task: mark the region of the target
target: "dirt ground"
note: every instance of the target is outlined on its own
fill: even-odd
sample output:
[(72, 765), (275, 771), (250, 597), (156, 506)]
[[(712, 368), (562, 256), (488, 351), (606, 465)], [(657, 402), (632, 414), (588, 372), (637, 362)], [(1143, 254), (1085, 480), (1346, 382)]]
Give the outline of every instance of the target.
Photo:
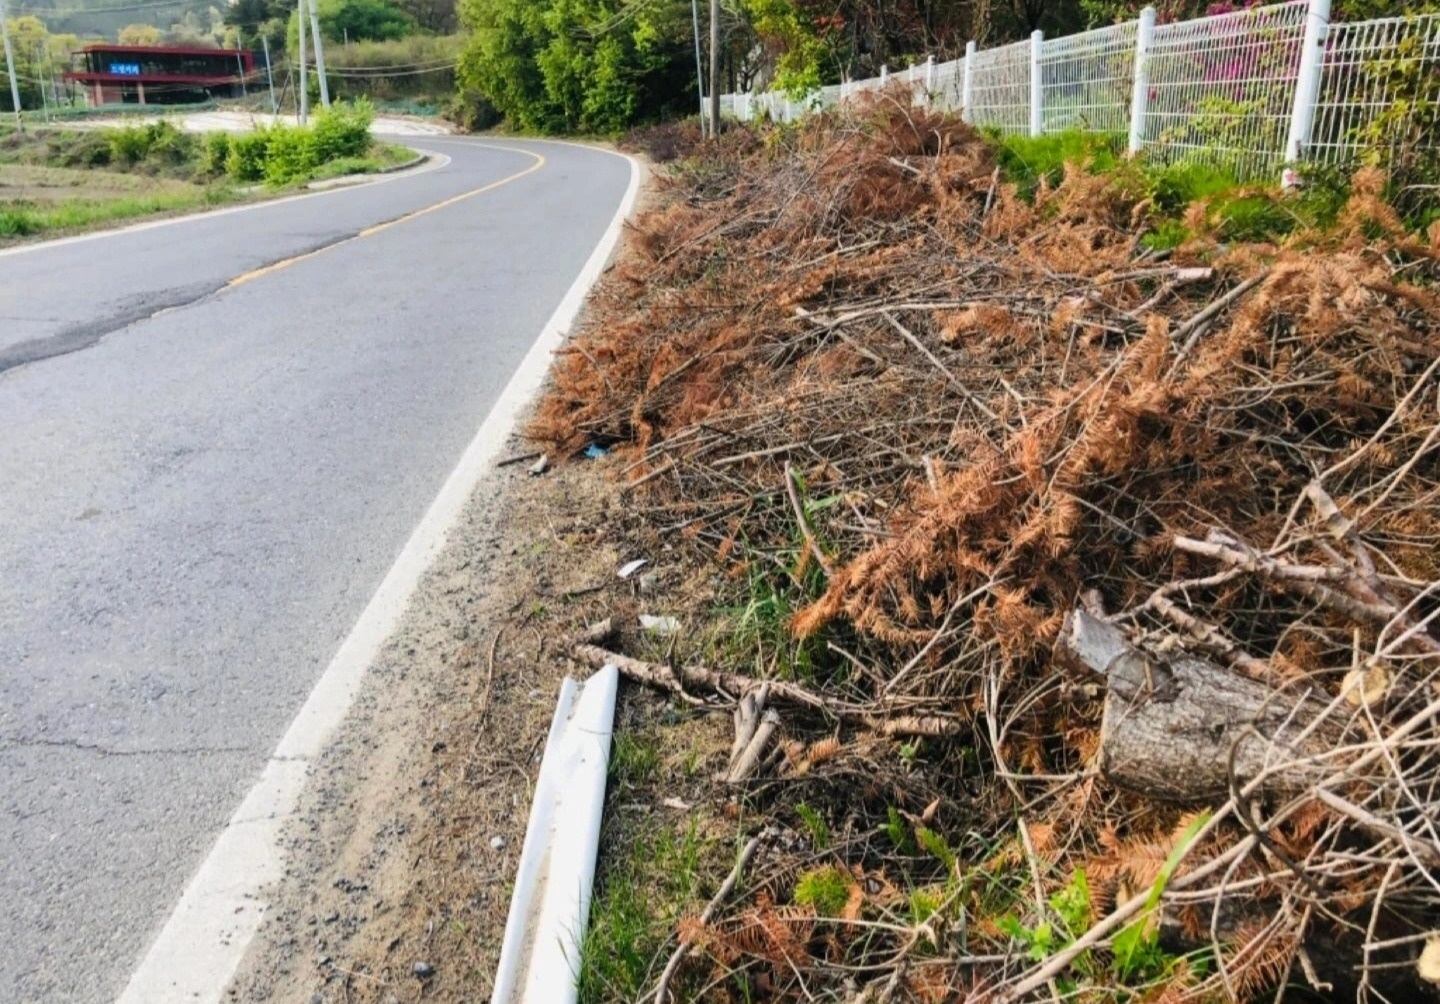
[[(531, 478), (526, 461), (498, 470), (493, 490), (478, 497), (425, 583), (401, 631), (392, 639), (330, 752), (318, 765), (290, 838), (288, 876), (230, 994), (241, 1001), (473, 1001), (489, 993), (531, 793), (560, 680), (577, 669), (565, 659), (566, 639), (586, 623), (634, 601), (615, 569), (631, 556), (618, 549), (617, 527), (623, 517), (599, 463), (578, 464)], [(418, 962), (435, 971), (425, 982), (412, 975)]]
[[(273, 892), (267, 919), (228, 991), (229, 1000), (304, 1004), (432, 1002), (456, 1004), (489, 998), (531, 798), (561, 679), (592, 672), (568, 658), (575, 636), (608, 616), (634, 648), (663, 646), (664, 639), (639, 637), (638, 616), (701, 609), (713, 601), (711, 578), (629, 511), (619, 484), (625, 463), (617, 458), (580, 459), (531, 474), (535, 445), (515, 435), (493, 480), (473, 497), (397, 631), (372, 669), (349, 715), (315, 769), (287, 838), (287, 875)], [(596, 892), (603, 897), (608, 856), (623, 860), (658, 822), (675, 832), (715, 824), (723, 807), (699, 807), (711, 795), (710, 770), (724, 764), (730, 733), (728, 716), (685, 712), (631, 683), (623, 682), (616, 714), (616, 745), (643, 736), (647, 784), (611, 775)], [(648, 560), (642, 572), (622, 581), (616, 572), (635, 557)], [(692, 905), (699, 887), (670, 904), (675, 913)], [(656, 199), (652, 185), (641, 193), (642, 208)], [(724, 839), (715, 840), (723, 867)]]

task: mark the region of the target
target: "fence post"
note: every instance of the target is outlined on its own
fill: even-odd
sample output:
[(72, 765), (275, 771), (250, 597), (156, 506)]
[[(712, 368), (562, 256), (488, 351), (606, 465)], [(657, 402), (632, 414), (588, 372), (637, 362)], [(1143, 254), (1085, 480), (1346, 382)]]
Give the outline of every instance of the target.
[[(1310, 142), (1321, 81), (1324, 47), (1328, 34), (1331, 0), (1309, 0), (1289, 134), (1285, 154), (1287, 165), (1300, 161)], [(1294, 184), (1294, 180), (1288, 170), (1283, 180), (1287, 188)]]
[(973, 125), (973, 88), (974, 64), (979, 46), (972, 40), (967, 42), (965, 52), (965, 59), (962, 77), (962, 120)]
[(879, 75), (880, 87), (883, 88), (889, 83), (889, 76), (888, 65), (882, 64)]
[(1032, 33), (1031, 40), (1030, 67), (1031, 91), (1030, 114), (1030, 136), (1040, 136), (1043, 131), (1043, 80), (1041, 60), (1043, 53), (1044, 32), (1038, 29)]
[(926, 101), (927, 105), (931, 103), (935, 87), (935, 60), (933, 54), (927, 57), (925, 68), (925, 85), (927, 98)]
[(1148, 58), (1153, 39), (1157, 13), (1153, 6), (1148, 6), (1141, 11), (1138, 24), (1134, 68), (1132, 99), (1130, 115), (1128, 149), (1131, 154), (1138, 154), (1143, 147), (1145, 117), (1147, 112), (1149, 93)]

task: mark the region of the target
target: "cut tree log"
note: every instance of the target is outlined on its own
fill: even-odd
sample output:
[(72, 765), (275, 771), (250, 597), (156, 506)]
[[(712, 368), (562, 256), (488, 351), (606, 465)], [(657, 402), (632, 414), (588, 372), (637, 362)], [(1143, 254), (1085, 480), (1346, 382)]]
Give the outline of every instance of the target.
[(1342, 765), (1333, 756), (1345, 736), (1345, 715), (1303, 689), (1281, 690), (1237, 674), (1234, 670), (1192, 657), (1163, 659), (1132, 646), (1121, 630), (1081, 609), (1069, 615), (1056, 651), (1106, 678), (1107, 692), (1101, 729), (1100, 768), (1114, 784), (1150, 797), (1173, 802), (1200, 802), (1227, 795), (1233, 788), (1265, 776), (1260, 791), (1267, 798), (1302, 792)]

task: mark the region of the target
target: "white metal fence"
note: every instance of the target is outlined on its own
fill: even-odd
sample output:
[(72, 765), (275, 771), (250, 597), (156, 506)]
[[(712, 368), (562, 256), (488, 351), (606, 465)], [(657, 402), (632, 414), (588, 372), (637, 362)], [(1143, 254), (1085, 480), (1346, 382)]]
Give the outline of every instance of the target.
[(1276, 174), (1285, 164), (1305, 160), (1336, 164), (1351, 163), (1367, 150), (1403, 143), (1429, 150), (1435, 114), (1419, 114), (1440, 107), (1440, 14), (1330, 24), (1330, 0), (1293, 0), (1184, 22), (1156, 24), (1154, 9), (1147, 8), (1140, 20), (1055, 39), (1040, 36), (985, 51), (968, 45), (966, 57), (940, 64), (931, 59), (900, 72), (824, 88), (800, 99), (780, 92), (723, 96), (722, 113), (745, 121), (764, 116), (789, 122), (813, 110), (832, 107), (853, 95), (898, 82), (912, 87), (916, 102), (962, 114), (968, 122), (1005, 133), (1035, 135), (1072, 129), (1127, 135), (1129, 148), (1161, 162), (1199, 160), (1225, 166), (1248, 178)]

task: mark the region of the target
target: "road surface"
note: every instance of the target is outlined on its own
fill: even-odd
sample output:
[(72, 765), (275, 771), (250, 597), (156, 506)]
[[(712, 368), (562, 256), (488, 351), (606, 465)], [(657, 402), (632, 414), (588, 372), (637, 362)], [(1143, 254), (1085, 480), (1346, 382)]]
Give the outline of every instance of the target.
[(0, 1002), (112, 1002), (463, 451), (610, 223), (630, 180), (630, 163), (604, 151), (557, 144), (426, 138), (414, 144), (450, 158), (443, 166), (369, 185), (0, 255), (0, 739)]

